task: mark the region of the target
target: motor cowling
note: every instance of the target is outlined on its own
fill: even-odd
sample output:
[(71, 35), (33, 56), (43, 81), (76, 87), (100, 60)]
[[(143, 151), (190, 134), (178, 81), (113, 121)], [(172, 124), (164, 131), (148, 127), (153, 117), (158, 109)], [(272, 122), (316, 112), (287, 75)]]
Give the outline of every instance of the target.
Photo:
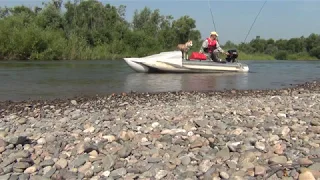
[(230, 54), (228, 56), (227, 54), (226, 61), (229, 62), (235, 62), (238, 56), (238, 54), (237, 50), (233, 49), (231, 50), (226, 51)]

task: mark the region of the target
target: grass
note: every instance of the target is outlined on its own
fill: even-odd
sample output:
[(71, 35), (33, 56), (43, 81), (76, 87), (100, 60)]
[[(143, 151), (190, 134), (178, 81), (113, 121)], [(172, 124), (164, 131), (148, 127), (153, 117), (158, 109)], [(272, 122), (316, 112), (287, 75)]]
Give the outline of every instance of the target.
[(238, 59), (241, 60), (275, 60), (275, 57), (271, 55), (265, 54), (258, 54), (256, 53), (252, 54), (248, 54), (243, 52), (239, 52), (239, 56)]

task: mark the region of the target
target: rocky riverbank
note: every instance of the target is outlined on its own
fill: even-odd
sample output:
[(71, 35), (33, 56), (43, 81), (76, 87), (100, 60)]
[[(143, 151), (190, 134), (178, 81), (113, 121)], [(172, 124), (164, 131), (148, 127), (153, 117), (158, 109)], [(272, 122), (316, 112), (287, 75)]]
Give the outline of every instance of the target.
[(69, 100), (15, 102), (0, 102), (1, 117), (0, 122), (0, 179), (93, 179), (166, 179), (170, 180), (177, 179), (187, 180), (200, 179), (210, 180), (217, 179), (320, 179), (320, 99), (320, 82), (311, 82), (296, 87), (279, 90), (253, 91), (239, 91), (235, 90), (220, 92), (188, 92), (145, 94), (123, 94), (92, 98), (77, 98)]

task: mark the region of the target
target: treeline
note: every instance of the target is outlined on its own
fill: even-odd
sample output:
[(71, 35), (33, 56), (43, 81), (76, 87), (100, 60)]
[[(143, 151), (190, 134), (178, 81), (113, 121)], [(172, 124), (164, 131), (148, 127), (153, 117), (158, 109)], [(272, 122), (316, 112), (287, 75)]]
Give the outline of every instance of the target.
[[(263, 39), (258, 37), (250, 42), (248, 43), (242, 43), (238, 45), (235, 44), (230, 41), (227, 41), (224, 46), (226, 48), (236, 48), (241, 52), (245, 53), (244, 56), (248, 58), (248, 55), (252, 54), (251, 58), (267, 59), (288, 60), (305, 60), (320, 59), (320, 35), (312, 33), (308, 37), (292, 38), (288, 40), (286, 39), (272, 40), (274, 39)], [(240, 57), (243, 59), (245, 57)]]
[(143, 56), (169, 50), (174, 50), (178, 43), (186, 43), (188, 39), (192, 39), (194, 44), (199, 44), (201, 36), (199, 31), (196, 29), (195, 20), (188, 16), (183, 16), (176, 20), (171, 16), (161, 15), (159, 10), (152, 11), (147, 7), (134, 13), (133, 21), (130, 23), (125, 20), (126, 7), (122, 5), (118, 7), (113, 6), (109, 4), (104, 5), (100, 2), (96, 0), (78, 1), (63, 3), (63, 0), (54, 0), (49, 3), (45, 4), (43, 8), (37, 7), (32, 9), (24, 6), (18, 6), (11, 8), (0, 8), (0, 59), (5, 60), (17, 59), (22, 60), (58, 60), (69, 59), (73, 60), (78, 59), (115, 59), (127, 56)]
[[(144, 56), (165, 51), (170, 51), (176, 49), (177, 44), (192, 40), (194, 45), (190, 51), (198, 51), (201, 43), (201, 37), (200, 33), (196, 28), (196, 21), (189, 16), (185, 16), (175, 19), (170, 15), (161, 15), (159, 10), (152, 10), (146, 7), (140, 11), (136, 10), (131, 23), (125, 20), (126, 7), (122, 5), (118, 7), (113, 6), (109, 4), (104, 5), (100, 2), (96, 0), (79, 1), (79, 0), (64, 2), (61, 0), (53, 0), (42, 7), (29, 8), (25, 6), (16, 6), (12, 8), (0, 7), (0, 60), (62, 60), (66, 59), (70, 60), (95, 59), (116, 59), (133, 56)], [(268, 39), (268, 40), (257, 38), (248, 43), (235, 44), (229, 41), (222, 47), (225, 49), (237, 48), (240, 53), (240, 59), (320, 59), (320, 36), (316, 34), (312, 34), (308, 37), (293, 38), (288, 40), (278, 40)]]

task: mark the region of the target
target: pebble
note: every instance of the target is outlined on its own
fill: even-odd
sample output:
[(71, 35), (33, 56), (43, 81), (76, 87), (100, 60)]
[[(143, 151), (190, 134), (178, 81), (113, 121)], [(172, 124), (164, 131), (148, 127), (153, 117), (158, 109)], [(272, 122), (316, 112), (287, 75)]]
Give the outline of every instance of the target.
[(32, 173), (36, 172), (37, 168), (36, 166), (30, 166), (32, 167), (28, 167), (28, 168), (24, 170), (24, 173), (28, 174), (32, 174)]
[[(307, 180), (320, 178), (320, 142), (318, 136), (320, 132), (320, 86), (318, 82), (308, 84), (295, 88), (280, 90), (257, 90), (213, 92), (180, 92), (174, 93), (114, 95), (89, 99), (83, 98), (76, 98), (72, 100), (37, 101), (19, 102), (0, 102), (0, 179), (89, 179), (93, 180), (102, 179), (181, 179), (191, 180), (196, 179), (230, 179), (234, 180), (255, 179), (263, 179), (268, 176), (272, 179), (292, 179)], [(275, 171), (280, 165), (289, 167), (285, 170)]]
[(181, 159), (181, 163), (184, 165), (186, 165), (190, 164), (191, 160), (192, 159), (188, 156), (184, 156), (179, 159)]
[(102, 137), (104, 138), (102, 139), (106, 139), (108, 142), (112, 142), (116, 140), (116, 137), (112, 135), (107, 135)]
[(20, 118), (18, 121), (18, 123), (22, 125), (26, 123), (28, 121), (24, 118)]
[(68, 161), (66, 159), (62, 158), (60, 158), (55, 164), (55, 166), (59, 169), (63, 169), (67, 167), (68, 163)]
[(255, 144), (255, 148), (259, 150), (264, 151), (265, 149), (265, 144), (261, 142), (256, 142)]
[(42, 145), (46, 143), (46, 142), (45, 138), (41, 138), (37, 140), (37, 144)]
[(262, 166), (258, 166), (260, 165), (256, 166), (255, 165), (255, 169), (254, 174), (257, 175), (264, 175), (266, 172), (266, 168), (265, 168)]
[(275, 156), (269, 159), (270, 164), (271, 163), (276, 164), (286, 164), (287, 162), (287, 157), (285, 156)]
[(104, 171), (102, 174), (103, 177), (109, 177), (110, 173), (110, 171)]
[(229, 177), (228, 173), (227, 173), (223, 171), (221, 172), (220, 173), (220, 177), (224, 179), (229, 179)]
[(316, 180), (312, 173), (309, 171), (308, 171), (301, 173), (299, 176), (299, 180)]
[(155, 177), (155, 178), (160, 180), (161, 179), (165, 177), (166, 175), (167, 177), (168, 171), (164, 170), (159, 170), (161, 171), (158, 171)]

